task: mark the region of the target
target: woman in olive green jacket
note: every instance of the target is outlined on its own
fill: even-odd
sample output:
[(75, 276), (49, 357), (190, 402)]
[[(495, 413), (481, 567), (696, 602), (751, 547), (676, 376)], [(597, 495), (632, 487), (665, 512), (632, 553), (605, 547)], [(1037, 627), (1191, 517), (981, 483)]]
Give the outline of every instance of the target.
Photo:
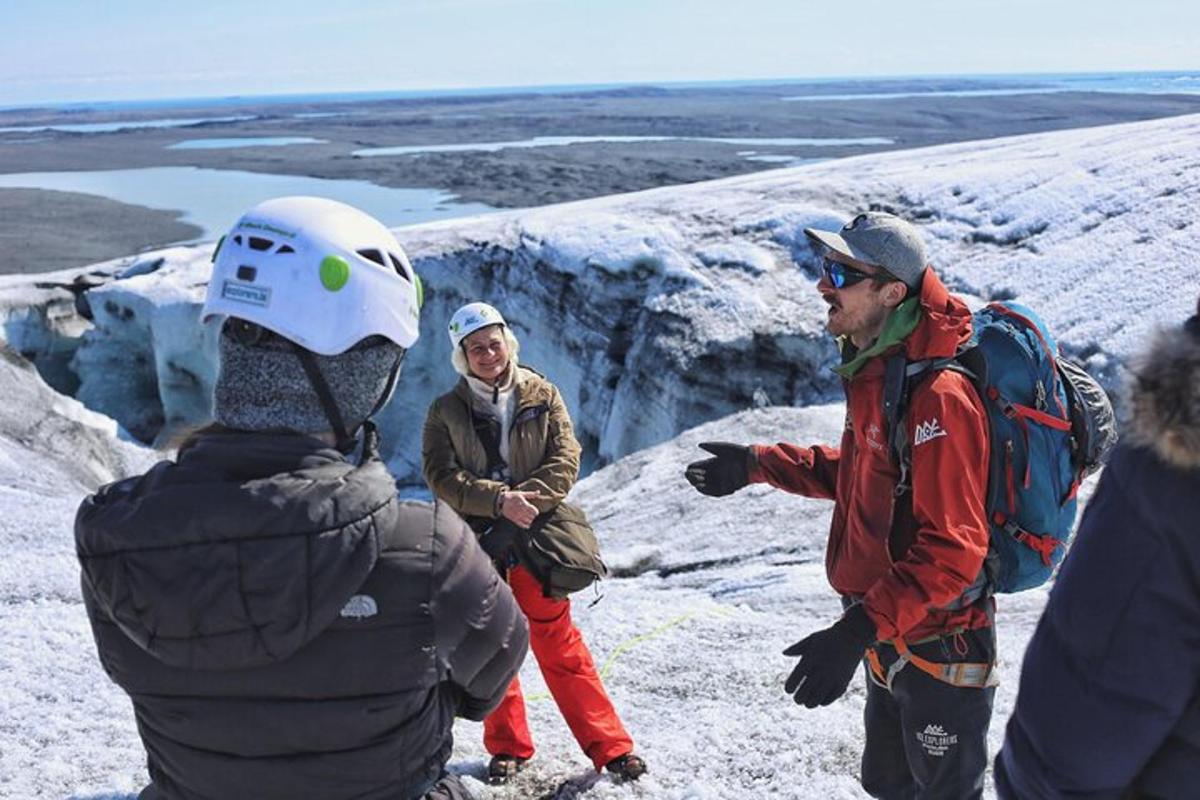
[[(514, 358), (502, 392), (493, 385), (478, 389), (483, 382), (472, 376), (462, 376), (452, 391), (438, 398), (431, 406), (424, 429), (423, 474), (436, 495), (470, 521), (477, 532), (482, 532), (500, 517), (502, 497), (516, 495), (529, 500), (538, 513), (548, 511), (564, 499), (578, 477), (580, 451), (565, 404), (554, 385), (534, 371), (517, 365)], [(514, 412), (507, 441), (508, 453), (502, 473), (492, 477), (485, 444), (476, 425), (488, 425), (499, 443), (502, 401), (511, 402)]]
[[(578, 476), (580, 451), (567, 409), (557, 388), (541, 375), (517, 364), (518, 342), (497, 310), (483, 303), (471, 303), (455, 313), (449, 325), (453, 365), (461, 377), (454, 389), (432, 402), (423, 430), (423, 475), (437, 498), (461, 513), (475, 531), (484, 536), (500, 519), (507, 519), (520, 530), (528, 529), (537, 517), (563, 502)], [(635, 779), (645, 772), (645, 761), (632, 753), (633, 745), (604, 689), (591, 656), (570, 616), (570, 600), (546, 596), (539, 581), (508, 550), (498, 553), (498, 563), (529, 622), (531, 645), (548, 687), (576, 739), (598, 771), (606, 767), (620, 779)], [(534, 753), (519, 681), (514, 677), (499, 707), (484, 720), (484, 744), (491, 755), (488, 778), (497, 784), (509, 781)]]

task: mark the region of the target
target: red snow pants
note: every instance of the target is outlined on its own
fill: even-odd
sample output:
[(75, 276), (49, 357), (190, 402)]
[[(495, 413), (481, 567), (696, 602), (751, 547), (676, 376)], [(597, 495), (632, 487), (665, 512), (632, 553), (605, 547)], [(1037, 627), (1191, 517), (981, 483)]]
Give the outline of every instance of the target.
[[(538, 581), (521, 565), (509, 569), (508, 583), (529, 624), (530, 644), (551, 695), (581, 748), (599, 772), (611, 760), (632, 751), (633, 744), (604, 689), (592, 658), (578, 629), (570, 618), (570, 600), (545, 597)], [(518, 676), (514, 676), (499, 706), (484, 720), (484, 744), (489, 753), (531, 758), (534, 748)]]

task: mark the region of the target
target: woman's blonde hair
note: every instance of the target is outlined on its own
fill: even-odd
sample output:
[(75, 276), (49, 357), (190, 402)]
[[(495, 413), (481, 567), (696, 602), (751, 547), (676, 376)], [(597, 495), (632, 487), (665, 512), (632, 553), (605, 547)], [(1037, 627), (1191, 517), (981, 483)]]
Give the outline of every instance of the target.
[[(464, 377), (472, 377), (465, 352), (465, 338), (460, 344), (452, 350), (451, 359), (454, 370)], [(509, 353), (509, 364), (514, 367), (518, 364), (519, 342), (508, 326), (504, 325), (502, 329), (502, 334)]]

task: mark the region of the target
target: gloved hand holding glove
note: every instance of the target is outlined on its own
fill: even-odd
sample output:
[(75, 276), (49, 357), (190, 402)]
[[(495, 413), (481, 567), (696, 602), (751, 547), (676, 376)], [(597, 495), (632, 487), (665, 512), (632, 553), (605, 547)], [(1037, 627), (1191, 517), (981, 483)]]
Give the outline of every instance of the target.
[(811, 708), (830, 704), (844, 694), (868, 646), (874, 644), (877, 638), (876, 629), (860, 603), (849, 608), (839, 620), (830, 627), (812, 634), (784, 650), (784, 655), (802, 657), (785, 683), (785, 691), (794, 697), (796, 703)]
[(699, 447), (715, 456), (688, 464), (685, 473), (686, 478), (700, 493), (714, 497), (722, 497), (733, 493), (747, 485), (749, 481), (749, 471), (754, 458), (753, 454), (749, 447), (725, 442), (701, 442)]

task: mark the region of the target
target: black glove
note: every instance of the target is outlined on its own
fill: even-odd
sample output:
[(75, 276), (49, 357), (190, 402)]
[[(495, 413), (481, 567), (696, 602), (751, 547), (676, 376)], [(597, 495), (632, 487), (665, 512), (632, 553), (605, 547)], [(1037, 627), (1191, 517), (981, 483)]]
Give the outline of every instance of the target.
[(802, 656), (785, 683), (785, 691), (794, 697), (795, 702), (809, 708), (828, 705), (844, 694), (865, 651), (877, 638), (876, 630), (861, 604), (854, 604), (838, 621), (828, 628), (810, 635), (783, 651), (786, 656)]
[(725, 442), (702, 442), (698, 447), (716, 456), (691, 463), (686, 468), (685, 477), (700, 493), (718, 498), (731, 494), (748, 484), (749, 467), (753, 457), (749, 447)]

